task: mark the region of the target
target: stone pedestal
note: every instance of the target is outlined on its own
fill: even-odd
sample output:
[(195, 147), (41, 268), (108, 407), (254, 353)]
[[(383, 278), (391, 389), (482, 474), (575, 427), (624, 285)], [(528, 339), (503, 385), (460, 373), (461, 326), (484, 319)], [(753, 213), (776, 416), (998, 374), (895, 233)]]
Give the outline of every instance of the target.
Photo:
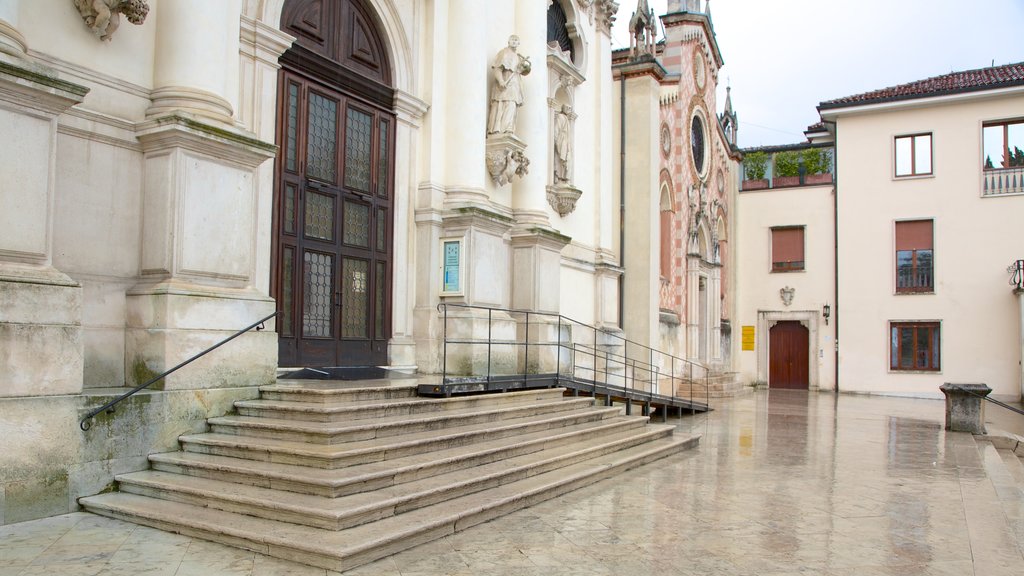
[(984, 384), (960, 384), (946, 383), (939, 387), (945, 396), (946, 408), (945, 429), (950, 431), (967, 432), (974, 434), (987, 434), (984, 419), (985, 398), (993, 389)]
[(444, 348), (443, 369), (446, 377), (467, 377), (506, 376), (518, 374), (517, 361), (521, 346), (517, 345), (517, 322), (505, 312), (473, 308), (449, 307), (443, 317), (442, 338), (449, 342)]
[[(87, 88), (59, 80), (53, 70), (17, 57), (10, 43), (1, 43), (11, 58), (0, 58), (0, 134), (16, 135), (17, 141), (8, 142), (0, 158), (0, 397), (70, 394), (81, 392), (83, 379), (83, 349), (81, 327), (82, 288), (78, 283), (52, 266), (55, 189), (57, 116), (81, 102), (87, 92)], [(12, 27), (0, 20), (0, 36), (8, 40), (20, 37)]]
[[(209, 124), (184, 115), (172, 114), (140, 124), (138, 135), (144, 149), (143, 230), (140, 282), (128, 292), (124, 374), (129, 385), (138, 385), (274, 311), (273, 300), (255, 287), (257, 212), (256, 172), (260, 164), (273, 157), (276, 148), (242, 131)], [(230, 344), (230, 348), (210, 355), (163, 381), (162, 389), (195, 389), (267, 384), (272, 381), (277, 362), (276, 339), (271, 331), (249, 333)]]

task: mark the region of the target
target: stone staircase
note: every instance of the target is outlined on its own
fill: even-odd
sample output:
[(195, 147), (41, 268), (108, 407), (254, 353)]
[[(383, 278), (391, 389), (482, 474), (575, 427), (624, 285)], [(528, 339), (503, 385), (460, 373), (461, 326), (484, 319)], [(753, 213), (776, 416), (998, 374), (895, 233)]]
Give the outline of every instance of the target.
[(151, 470), (116, 476), (120, 491), (81, 499), (80, 503), (91, 512), (247, 549), (340, 572), (514, 511), (696, 445), (700, 437), (673, 435), (674, 426), (649, 424), (647, 417), (624, 416), (619, 408), (596, 407), (592, 399), (567, 397), (561, 388), (437, 399), (417, 398), (415, 380), (387, 380), (356, 382), (284, 380), (261, 389), (261, 399), (235, 402), (237, 414), (209, 419), (210, 433), (181, 436), (182, 452), (151, 455)]

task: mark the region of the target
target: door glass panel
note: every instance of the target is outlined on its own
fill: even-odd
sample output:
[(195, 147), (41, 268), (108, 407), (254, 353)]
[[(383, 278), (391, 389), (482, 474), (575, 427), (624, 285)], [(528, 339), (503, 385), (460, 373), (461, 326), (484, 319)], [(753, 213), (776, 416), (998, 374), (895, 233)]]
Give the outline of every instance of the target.
[(366, 192), (371, 192), (370, 184), (371, 172), (372, 116), (356, 109), (350, 107), (347, 111), (345, 148), (345, 175), (344, 182), (346, 187)]
[(1006, 167), (1004, 163), (1005, 156), (1004, 143), (1004, 125), (996, 125), (983, 127), (983, 152), (985, 156), (983, 164), (985, 169), (1000, 169)]
[(337, 131), (337, 102), (314, 92), (310, 92), (308, 108), (309, 112), (307, 142), (307, 165), (306, 169), (308, 177), (334, 183), (337, 176), (337, 160), (336, 153)]
[(382, 197), (387, 197), (388, 193), (388, 172), (390, 163), (388, 154), (389, 148), (389, 122), (381, 119), (380, 123), (378, 169), (377, 194)]
[(288, 124), (286, 142), (286, 169), (293, 172), (297, 171), (297, 144), (298, 122), (299, 90), (299, 86), (293, 83), (289, 83), (288, 88), (289, 89), (287, 119)]
[(332, 311), (332, 301), (331, 294), (334, 281), (334, 259), (332, 255), (309, 252), (304, 252), (304, 263), (303, 337), (331, 337)]
[(295, 212), (296, 188), (294, 184), (286, 184), (285, 189), (283, 227), (285, 232), (291, 234), (295, 234)]
[(369, 273), (367, 260), (346, 259), (342, 261), (343, 265), (342, 306), (342, 338), (366, 338), (368, 334), (368, 305)]
[(387, 246), (386, 242), (387, 224), (387, 211), (383, 208), (377, 208), (376, 227), (376, 249), (380, 252), (386, 252)]
[(294, 287), (294, 249), (288, 248), (283, 251), (282, 256), (281, 297), (282, 302), (281, 333), (282, 336), (294, 336), (293, 319)]
[(357, 246), (369, 248), (369, 207), (365, 205), (348, 201), (344, 201), (344, 219), (343, 242), (349, 245)]
[(328, 241), (334, 241), (334, 197), (310, 191), (306, 194), (305, 211), (305, 233), (307, 237)]
[(374, 313), (374, 337), (380, 339), (386, 337), (385, 326), (385, 300), (387, 283), (386, 272), (386, 267), (384, 262), (376, 262), (375, 292)]

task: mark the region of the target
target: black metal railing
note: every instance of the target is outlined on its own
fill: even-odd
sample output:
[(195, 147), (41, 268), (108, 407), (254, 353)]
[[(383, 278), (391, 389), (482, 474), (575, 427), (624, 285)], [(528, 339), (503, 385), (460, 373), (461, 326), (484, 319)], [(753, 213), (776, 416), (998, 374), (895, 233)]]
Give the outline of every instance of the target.
[(559, 314), (441, 302), (438, 306), (443, 322), (442, 384), (455, 385), (480, 382), (487, 385), (487, 389), (505, 389), (541, 386), (564, 386), (605, 396), (607, 403), (616, 395), (629, 399), (666, 404), (672, 399), (703, 403), (702, 410), (710, 405), (710, 369), (702, 364), (666, 353), (628, 339), (616, 333), (579, 322)]
[(1024, 416), (1024, 411), (1011, 405), (982, 394), (980, 394), (972, 390), (960, 386), (952, 385), (949, 388), (972, 395), (1009, 410)]
[(122, 401), (147, 388), (174, 372), (212, 351), (253, 329), (259, 331), (264, 329), (265, 322), (279, 315), (280, 311), (273, 313), (234, 333), (230, 336), (194, 355), (170, 369), (156, 376), (98, 408), (87, 413), (80, 421), (80, 428), (84, 431), (88, 431), (92, 427), (92, 422), (96, 415), (106, 412), (112, 415), (115, 411), (115, 406)]
[(1009, 266), (1007, 270), (1010, 275), (1009, 283), (1017, 290), (1024, 290), (1024, 259), (1017, 260)]

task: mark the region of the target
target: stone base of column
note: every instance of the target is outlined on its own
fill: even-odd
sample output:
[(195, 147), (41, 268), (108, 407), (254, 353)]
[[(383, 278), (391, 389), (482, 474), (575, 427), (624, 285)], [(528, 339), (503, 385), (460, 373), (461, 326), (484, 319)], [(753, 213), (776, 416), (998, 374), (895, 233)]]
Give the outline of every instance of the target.
[(229, 102), (217, 95), (203, 90), (186, 87), (172, 86), (157, 88), (151, 94), (152, 105), (146, 111), (147, 118), (156, 118), (164, 115), (185, 113), (207, 118), (230, 125), (234, 123), (232, 119), (233, 111)]
[(512, 307), (516, 309), (559, 314), (560, 298), (561, 250), (570, 242), (571, 238), (545, 228), (529, 228), (512, 231)]
[[(215, 289), (168, 282), (134, 289), (127, 296), (128, 315), (125, 343), (125, 374), (128, 385), (138, 385), (188, 359), (274, 311), (275, 307), (273, 300), (252, 290)], [(269, 321), (263, 331), (252, 330), (175, 372), (152, 387), (159, 390), (201, 389), (264, 385), (274, 382), (277, 365), (277, 338), (275, 322)]]
[(81, 393), (83, 380), (83, 345), (81, 323), (82, 289), (79, 284), (53, 268), (0, 262), (0, 397), (44, 396)]

